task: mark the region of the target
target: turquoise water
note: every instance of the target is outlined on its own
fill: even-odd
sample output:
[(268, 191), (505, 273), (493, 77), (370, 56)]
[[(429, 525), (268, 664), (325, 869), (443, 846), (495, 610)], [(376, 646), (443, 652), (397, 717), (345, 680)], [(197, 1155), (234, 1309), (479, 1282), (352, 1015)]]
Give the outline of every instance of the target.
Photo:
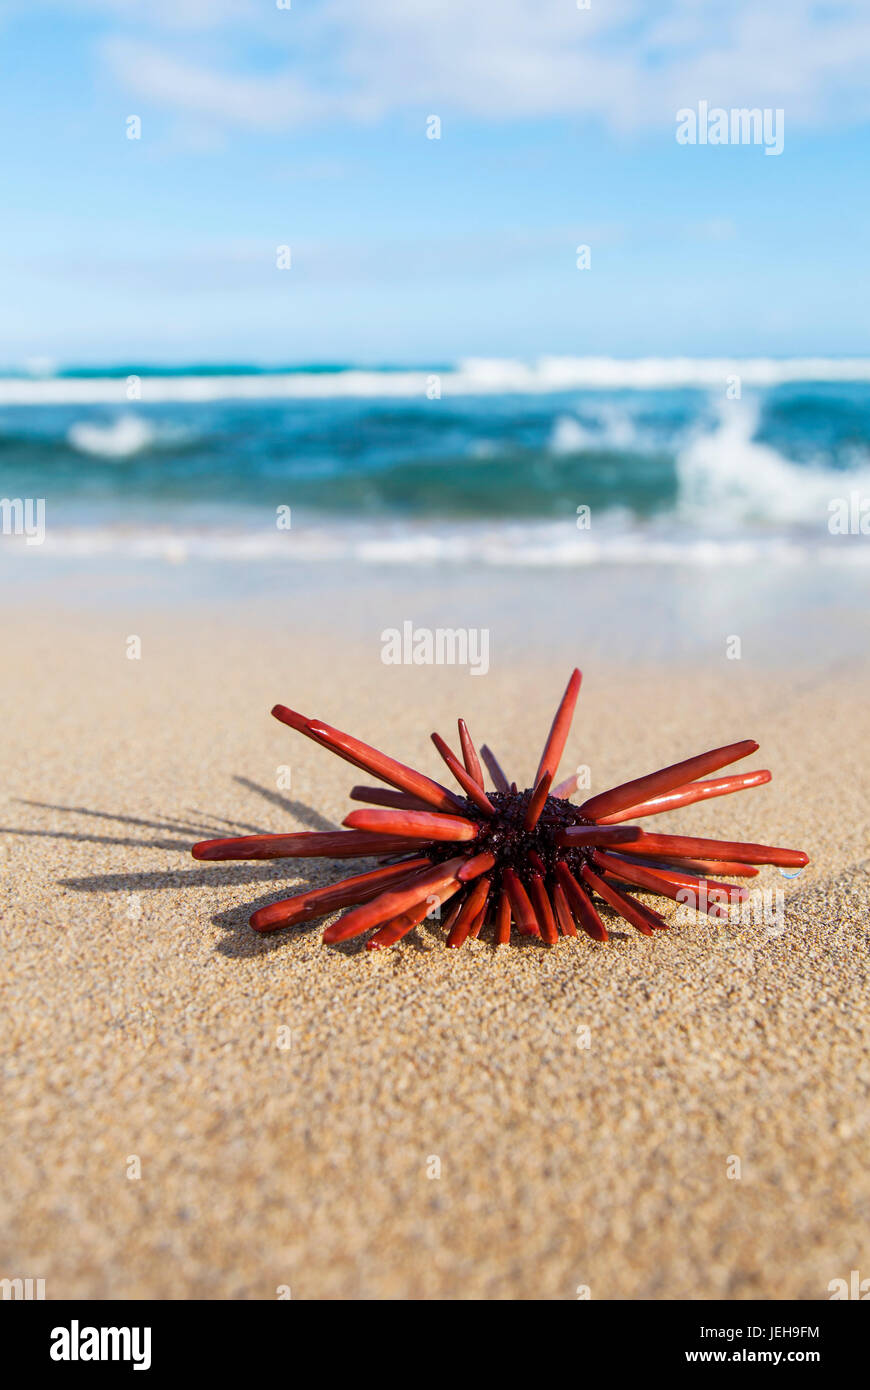
[[(790, 379), (798, 369), (788, 364), (744, 364), (737, 399), (725, 364), (627, 364), (620, 385), (618, 366), (556, 364), (543, 371), (505, 363), (414, 371), (311, 367), (290, 373), (251, 368), (74, 370), (46, 378), (0, 378), (0, 496), (46, 500), (47, 545), (78, 550), (138, 547), (143, 555), (175, 544), (186, 554), (390, 560), (478, 559), (488, 563), (581, 564), (600, 559), (711, 563), (756, 555), (795, 558), (816, 546), (860, 564), (870, 549), (852, 536), (832, 536), (829, 520), (836, 502), (870, 498), (870, 370), (848, 363), (838, 381), (836, 363), (814, 368), (831, 380)], [(276, 522), (279, 508), (291, 510), (290, 534)]]

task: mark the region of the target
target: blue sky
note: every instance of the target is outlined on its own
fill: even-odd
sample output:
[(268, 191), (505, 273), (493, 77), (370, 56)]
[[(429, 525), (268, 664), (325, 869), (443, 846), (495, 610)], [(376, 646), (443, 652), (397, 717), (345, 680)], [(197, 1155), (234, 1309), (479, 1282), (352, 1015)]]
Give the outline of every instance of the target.
[[(0, 8), (0, 110), (5, 207), (0, 239), (5, 364), (43, 357), (67, 363), (231, 361), (441, 363), (465, 356), (866, 354), (870, 319), (867, 269), (870, 9), (864, 1), (696, 0), (596, 0), (584, 11), (572, 0), (299, 0), (287, 11), (271, 0), (94, 0), (8, 0)], [(759, 146), (678, 146), (675, 112), (703, 101), (723, 106), (781, 107), (785, 113), (785, 150), (771, 158)], [(281, 243), (292, 246), (293, 269), (278, 271), (274, 254)], [(576, 270), (575, 246), (591, 246), (591, 270)], [(142, 118), (142, 139), (125, 138), (129, 115)], [(441, 140), (426, 139), (427, 116), (442, 121)]]

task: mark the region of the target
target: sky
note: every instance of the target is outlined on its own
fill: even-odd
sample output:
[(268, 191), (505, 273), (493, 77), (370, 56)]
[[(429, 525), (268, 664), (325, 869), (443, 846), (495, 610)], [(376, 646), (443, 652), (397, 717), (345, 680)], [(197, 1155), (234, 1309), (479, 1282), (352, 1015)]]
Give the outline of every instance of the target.
[[(0, 119), (4, 212), (0, 229), (1, 364), (39, 361), (88, 365), (209, 362), (443, 364), (467, 357), (864, 355), (870, 352), (867, 252), (870, 236), (870, 4), (854, 0), (568, 0), (291, 0), (110, 0), (8, 0), (0, 5)], [(710, 106), (782, 109), (783, 153), (769, 156), (761, 145), (678, 144), (677, 111)], [(577, 246), (589, 246), (589, 269), (577, 267)], [(290, 269), (276, 265), (280, 246), (290, 246)], [(140, 139), (127, 138), (133, 115), (142, 123)], [(426, 138), (436, 115), (441, 138)]]

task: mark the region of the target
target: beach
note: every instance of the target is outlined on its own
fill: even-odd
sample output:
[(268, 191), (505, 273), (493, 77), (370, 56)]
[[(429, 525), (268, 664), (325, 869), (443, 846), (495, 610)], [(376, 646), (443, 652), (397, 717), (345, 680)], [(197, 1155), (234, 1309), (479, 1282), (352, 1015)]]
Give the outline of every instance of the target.
[(616, 1370), (696, 1363), (837, 1365), (851, 1347), (832, 1299), (870, 1300), (870, 369), (866, 168), (870, 15), (858, 4), (667, 3), (275, 3), (39, 4), (4, 6), (5, 185), (0, 402), (0, 1079), (0, 1302), (43, 1303), (13, 1319), (24, 1356), (223, 1374), (287, 1340), (284, 1318), (264, 1331), (259, 1302), (593, 1302), (632, 1318), (633, 1346), (605, 1346)]
[[(669, 595), (629, 569), (566, 579), (380, 572), (376, 580), (327, 586), (265, 579), (256, 594), (196, 597), (196, 574), (170, 566), (103, 579), (93, 565), (41, 591), (30, 573), (4, 616), (5, 772), (2, 802), (4, 1069), (3, 1274), (46, 1279), (46, 1297), (113, 1299), (827, 1299), (829, 1281), (870, 1269), (868, 1166), (867, 801), (866, 596), (768, 609), (749, 583), (725, 611), (721, 575), (680, 580)], [(812, 862), (796, 879), (763, 868), (757, 885), (784, 897), (782, 930), (755, 923), (729, 929), (692, 912), (649, 940), (614, 919), (607, 946), (584, 939), (494, 947), (484, 938), (448, 952), (438, 926), (426, 923), (389, 952), (321, 945), (322, 923), (260, 937), (246, 925), (253, 907), (347, 873), (347, 865), (321, 860), (200, 865), (189, 857), (192, 842), (221, 835), (337, 827), (356, 771), (268, 717), (276, 700), (319, 716), (437, 777), (431, 729), (453, 739), (460, 714), (523, 786), (531, 779), (556, 703), (575, 663), (585, 676), (564, 772), (588, 763), (594, 791), (721, 743), (752, 736), (762, 748), (745, 766), (771, 768), (772, 784), (659, 818), (656, 828), (805, 848)], [(383, 664), (380, 632), (405, 620), (490, 623), (490, 669)], [(725, 658), (725, 637), (750, 632), (741, 661)], [(630, 584), (640, 612), (615, 629)]]

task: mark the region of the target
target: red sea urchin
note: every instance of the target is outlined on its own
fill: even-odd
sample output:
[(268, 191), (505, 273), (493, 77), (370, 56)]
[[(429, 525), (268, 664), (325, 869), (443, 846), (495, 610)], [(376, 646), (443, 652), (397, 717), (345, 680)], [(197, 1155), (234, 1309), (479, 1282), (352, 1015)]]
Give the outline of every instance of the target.
[(387, 788), (355, 786), (349, 796), (378, 808), (354, 811), (345, 818), (343, 831), (259, 835), (199, 842), (191, 851), (197, 860), (239, 860), (323, 856), (332, 858), (383, 857), (381, 867), (261, 908), (249, 920), (260, 933), (298, 925), (349, 907), (323, 934), (324, 943), (339, 943), (376, 927), (368, 948), (392, 946), (441, 905), (452, 900), (445, 922), (448, 946), (457, 948), (491, 922), (496, 945), (508, 943), (512, 920), (521, 935), (537, 937), (549, 946), (580, 928), (596, 941), (607, 942), (608, 933), (594, 902), (598, 897), (645, 936), (668, 926), (661, 916), (627, 892), (627, 887), (675, 899), (719, 917), (748, 894), (747, 887), (710, 881), (710, 876), (752, 877), (761, 863), (799, 869), (809, 862), (804, 852), (761, 845), (646, 832), (629, 822), (770, 781), (767, 770), (696, 781), (758, 750), (757, 742), (747, 740), (711, 750), (591, 797), (577, 808), (568, 799), (577, 789), (576, 775), (550, 789), (565, 747), (582, 677), (575, 669), (553, 720), (532, 788), (519, 792), (485, 745), (480, 749), (495, 789), (486, 793), (481, 763), (464, 721), (458, 720), (462, 762), (436, 733), (431, 738), (461, 789), (461, 795), (329, 725), (277, 704), (272, 715), (347, 761), (389, 784)]

